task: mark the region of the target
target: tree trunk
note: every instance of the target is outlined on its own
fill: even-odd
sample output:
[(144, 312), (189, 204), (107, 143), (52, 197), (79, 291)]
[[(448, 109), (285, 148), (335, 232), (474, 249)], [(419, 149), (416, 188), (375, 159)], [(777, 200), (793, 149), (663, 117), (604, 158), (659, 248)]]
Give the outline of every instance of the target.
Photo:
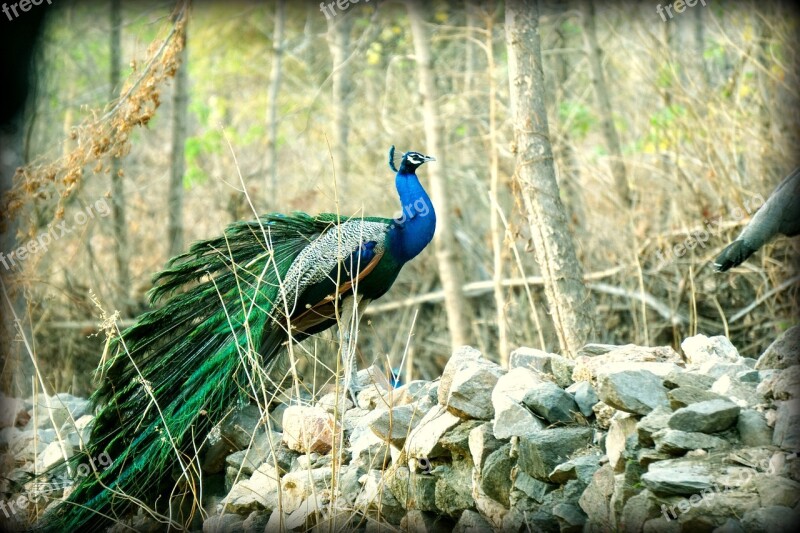
[(332, 141), (338, 191), (339, 198), (347, 198), (347, 191), (349, 164), (348, 151), (349, 119), (348, 119), (350, 87), (350, 70), (347, 63), (349, 52), (349, 41), (352, 16), (346, 13), (338, 17), (332, 17), (328, 19), (328, 43), (332, 58), (332, 97), (334, 117), (334, 137)]
[(275, 21), (273, 36), (273, 53), (268, 92), (267, 113), (267, 122), (268, 134), (266, 156), (266, 171), (267, 180), (265, 194), (267, 205), (275, 204), (278, 192), (277, 183), (277, 146), (278, 124), (278, 106), (277, 102), (281, 84), (282, 74), (283, 45), (286, 14), (285, 0), (278, 0), (276, 4)]
[(508, 47), (510, 92), (514, 132), (516, 159), (516, 174), (534, 245), (534, 253), (545, 281), (544, 288), (562, 352), (572, 358), (593, 334), (594, 305), (583, 282), (582, 268), (578, 262), (556, 182), (544, 98), (544, 84), (539, 33), (539, 6), (536, 0), (511, 0), (506, 6), (506, 38)]
[[(183, 222), (183, 183), (185, 171), (185, 143), (187, 135), (188, 75), (188, 60), (187, 43), (188, 21), (182, 40), (181, 63), (176, 73), (173, 100), (173, 125), (171, 165), (171, 172), (168, 195), (168, 256), (172, 257), (182, 252), (184, 247)], [(185, 10), (182, 16), (188, 16)]]
[(598, 115), (600, 115), (603, 132), (611, 159), (611, 169), (617, 191), (625, 207), (629, 207), (632, 201), (625, 166), (623, 161), (619, 136), (613, 121), (613, 114), (607, 85), (602, 64), (602, 51), (599, 45), (596, 32), (596, 14), (593, 0), (587, 0), (588, 12), (583, 15), (585, 33), (588, 47), (588, 58), (592, 74), (592, 78), (598, 105)]
[[(129, 254), (125, 199), (121, 160), (117, 157), (111, 157), (111, 186), (114, 247), (117, 276), (116, 283), (119, 296), (119, 302), (117, 306), (122, 314), (126, 314), (130, 304), (129, 298), (130, 292)], [(119, 95), (121, 76), (121, 29), (122, 23), (121, 0), (111, 0), (110, 19), (111, 26), (110, 47), (110, 101), (115, 101)]]
[(462, 284), (462, 275), (454, 253), (455, 241), (450, 219), (451, 215), (449, 204), (448, 185), (445, 177), (447, 173), (446, 154), (440, 150), (441, 125), (438, 116), (435, 85), (435, 75), (431, 54), (429, 37), (423, 18), (422, 9), (417, 0), (407, 4), (414, 45), (420, 91), (423, 103), (424, 129), (426, 138), (427, 154), (437, 157), (437, 161), (429, 166), (427, 171), (430, 176), (432, 194), (437, 207), (437, 216), (438, 234), (435, 240), (435, 245), (439, 274), (445, 295), (445, 305), (452, 346), (460, 346), (469, 342), (466, 302), (461, 291)]

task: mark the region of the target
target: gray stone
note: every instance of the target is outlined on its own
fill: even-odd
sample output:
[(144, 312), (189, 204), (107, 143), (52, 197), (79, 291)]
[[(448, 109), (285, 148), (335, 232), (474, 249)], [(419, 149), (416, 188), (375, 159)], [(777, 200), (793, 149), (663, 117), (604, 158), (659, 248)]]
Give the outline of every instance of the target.
[(473, 464), (480, 469), (482, 467), (487, 456), (502, 446), (503, 442), (495, 438), (492, 429), (491, 423), (484, 423), (470, 430), (468, 440), (468, 444)]
[(571, 428), (554, 428), (542, 430), (530, 436), (520, 437), (519, 442), (519, 455), (518, 464), (521, 470), (538, 479), (546, 480), (556, 466), (566, 461), (572, 453), (590, 443), (593, 431), (589, 428), (569, 427)]
[(768, 427), (765, 417), (759, 412), (752, 409), (745, 409), (740, 411), (737, 421), (737, 430), (742, 444), (749, 446), (762, 446), (772, 444), (772, 429)]
[(610, 503), (614, 490), (614, 473), (610, 464), (606, 464), (596, 471), (591, 481), (579, 499), (579, 505), (589, 518), (589, 531), (613, 531), (615, 527)]
[(671, 409), (676, 410), (692, 404), (715, 399), (722, 400), (727, 400), (727, 397), (715, 393), (708, 390), (704, 390), (689, 386), (676, 388), (671, 390), (667, 394)]
[(649, 447), (654, 446), (652, 435), (657, 432), (668, 427), (669, 420), (673, 412), (668, 407), (658, 407), (640, 420), (637, 425), (638, 440), (641, 446)]
[(738, 381), (752, 383), (758, 383), (760, 380), (760, 372), (752, 369), (747, 369), (749, 370), (744, 370), (736, 374), (735, 377)]
[(797, 529), (797, 523), (800, 518), (797, 511), (784, 506), (769, 506), (746, 512), (743, 516), (741, 521), (745, 531), (752, 532), (787, 533), (794, 533)]
[(737, 381), (736, 379), (726, 375), (717, 379), (711, 387), (711, 391), (727, 397), (742, 407), (752, 407), (764, 402), (764, 398), (757, 393), (756, 386), (750, 383), (745, 383)]
[(534, 386), (545, 382), (536, 372), (527, 368), (518, 367), (512, 369), (506, 374), (500, 377), (492, 393), (492, 402), (495, 414), (493, 422), (493, 432), (496, 438), (505, 439), (515, 436), (526, 435), (544, 428), (544, 424), (527, 409), (521, 405), (526, 393)]
[(620, 530), (625, 533), (639, 533), (642, 529), (646, 521), (659, 516), (660, 512), (658, 505), (656, 504), (652, 494), (649, 490), (645, 489), (627, 500), (623, 507), (620, 519)]
[(717, 379), (723, 376), (728, 376), (738, 380), (737, 376), (742, 373), (752, 371), (750, 367), (742, 362), (734, 363), (708, 362), (699, 366), (698, 369), (702, 373)]
[(708, 337), (704, 335), (700, 334), (686, 339), (681, 343), (681, 347), (688, 362), (693, 365), (700, 365), (707, 362), (724, 362), (737, 363), (740, 359), (738, 352), (727, 337), (721, 336)]
[(731, 518), (728, 518), (724, 524), (714, 529), (711, 533), (745, 533), (744, 529), (739, 521)]
[(768, 395), (776, 400), (788, 400), (797, 398), (800, 393), (800, 365), (793, 365), (777, 373), (764, 382), (764, 386), (756, 389), (763, 394)]
[(573, 395), (575, 402), (578, 406), (581, 412), (586, 417), (593, 415), (592, 407), (600, 400), (590, 382), (586, 381), (580, 381), (575, 383), (566, 389), (567, 392)]
[(704, 390), (708, 390), (716, 379), (696, 372), (681, 371), (672, 372), (665, 377), (664, 381), (664, 385), (668, 388), (672, 389), (684, 387), (689, 387)]
[(667, 389), (663, 387), (661, 378), (646, 370), (637, 371), (623, 371), (610, 374), (599, 374), (598, 379), (598, 388), (597, 392), (601, 400), (607, 404), (617, 409), (632, 413), (645, 415), (658, 406), (668, 406)]
[(278, 507), (278, 489), (280, 485), (280, 478), (274, 466), (264, 464), (257, 469), (249, 479), (244, 479), (237, 482), (224, 500), (224, 510), (239, 514), (259, 510), (272, 511)]
[(605, 442), (606, 452), (610, 463), (615, 471), (622, 471), (622, 465), (621, 459), (626, 448), (627, 444), (629, 438), (637, 434), (637, 421), (635, 417), (629, 413), (619, 412), (612, 417)]
[(242, 525), (244, 533), (263, 533), (269, 520), (269, 513), (265, 512), (253, 511), (244, 521)]
[(510, 371), (516, 368), (523, 368), (535, 371), (544, 374), (552, 374), (551, 357), (554, 355), (534, 348), (525, 347), (521, 347), (511, 352), (509, 362), (509, 367)]
[(551, 359), (551, 363), (552, 373), (558, 386), (565, 388), (570, 386), (573, 382), (572, 376), (575, 366), (575, 361), (556, 354), (552, 354)]
[(435, 499), (436, 507), (442, 512), (450, 516), (457, 516), (466, 509), (472, 509), (475, 503), (472, 494), (472, 469), (471, 462), (452, 462), (452, 466), (441, 466), (436, 469)]
[(438, 392), (438, 400), (440, 405), (444, 405), (451, 412), (460, 417), (487, 420), (491, 420), (495, 413), (492, 401), (492, 392), (500, 377), (506, 373), (500, 366), (482, 357), (478, 351), (467, 347), (463, 347), (456, 350), (444, 369)]
[(578, 506), (566, 503), (559, 503), (553, 506), (552, 513), (558, 520), (561, 533), (581, 533), (588, 517)]
[[(477, 533), (494, 531), (491, 526), (479, 513), (468, 509), (463, 512), (458, 521), (452, 529), (453, 533)], [(408, 531), (417, 531), (415, 530), (409, 529)]]
[(678, 455), (690, 450), (703, 449), (707, 450), (717, 448), (723, 448), (729, 446), (728, 442), (724, 439), (703, 433), (695, 432), (687, 432), (671, 429), (665, 429), (652, 435), (656, 445), (656, 451), (676, 455)]
[(510, 457), (511, 444), (507, 444), (490, 454), (487, 458), (481, 472), (480, 486), (484, 493), (491, 498), (507, 507), (509, 506), (509, 494), (511, 487), (511, 469), (515, 465), (516, 461)]
[(371, 421), (369, 425), (370, 429), (379, 437), (390, 442), (393, 446), (401, 447), (406, 439), (414, 422), (419, 421), (423, 415), (414, 404), (409, 404), (387, 409), (382, 409), (379, 416)]
[(523, 492), (528, 497), (539, 503), (543, 502), (546, 495), (557, 487), (556, 486), (539, 480), (532, 477), (523, 471), (519, 471), (514, 482), (514, 488)]
[(527, 392), (523, 400), (524, 405), (530, 408), (537, 414), (551, 423), (569, 423), (574, 421), (574, 413), (578, 411), (578, 407), (573, 399), (569, 394), (552, 382), (546, 382), (536, 385)]
[(694, 403), (676, 411), (671, 416), (668, 424), (670, 428), (687, 432), (715, 433), (726, 430), (735, 423), (740, 411), (740, 407), (732, 402), (717, 399)]
[(776, 402), (777, 406), (777, 411), (772, 440), (773, 444), (787, 450), (795, 452), (800, 450), (800, 398), (782, 402)]
[(767, 506), (776, 505), (788, 507), (795, 507), (800, 501), (800, 483), (777, 475), (763, 474), (757, 474), (753, 477), (752, 482), (760, 498), (760, 502), (762, 506)]
[(437, 405), (428, 412), (411, 432), (405, 443), (405, 447), (410, 458), (425, 458), (430, 459), (442, 455), (445, 451), (439, 442), (440, 438), (450, 429), (461, 422), (460, 418)]
[(573, 479), (577, 479), (588, 485), (593, 475), (600, 467), (600, 462), (601, 456), (595, 454), (577, 457), (559, 465), (550, 473), (549, 478), (553, 483), (564, 484)]
[(771, 344), (759, 358), (756, 364), (755, 368), (759, 370), (766, 369), (784, 369), (790, 366), (800, 364), (800, 325), (795, 325), (784, 332)]
[(677, 495), (686, 495), (699, 494), (704, 490), (712, 488), (714, 480), (707, 465), (700, 461), (682, 458), (657, 462), (650, 465), (647, 473), (643, 474), (641, 478), (646, 488), (656, 494)]
[(470, 456), (469, 437), (472, 430), (486, 423), (476, 420), (468, 420), (460, 423), (447, 431), (442, 437), (439, 442), (442, 447), (450, 452), (454, 456)]
[(412, 472), (406, 467), (399, 467), (390, 470), (385, 477), (387, 486), (397, 501), (406, 509), (417, 509), (421, 511), (437, 512), (435, 497), (436, 477), (425, 472)]
[[(39, 395), (37, 402), (33, 407), (37, 412), (36, 418), (39, 429), (52, 428), (54, 423), (56, 428), (61, 428), (67, 420), (77, 420), (85, 414), (90, 414), (91, 408), (91, 404), (89, 400), (74, 396), (68, 393), (59, 393), (52, 396)], [(34, 418), (31, 417), (28, 427), (32, 427)]]

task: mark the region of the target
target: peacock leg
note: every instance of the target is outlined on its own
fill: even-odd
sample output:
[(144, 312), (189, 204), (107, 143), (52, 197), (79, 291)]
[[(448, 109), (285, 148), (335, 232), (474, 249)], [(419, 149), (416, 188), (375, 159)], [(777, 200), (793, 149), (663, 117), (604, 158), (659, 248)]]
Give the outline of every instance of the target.
[(359, 315), (357, 308), (361, 298), (360, 294), (343, 299), (340, 309), (339, 327), (341, 342), (341, 354), (344, 373), (344, 389), (350, 392), (355, 405), (356, 403), (356, 393), (358, 392), (357, 381), (357, 370), (355, 362), (355, 357), (356, 351), (355, 347), (357, 338)]

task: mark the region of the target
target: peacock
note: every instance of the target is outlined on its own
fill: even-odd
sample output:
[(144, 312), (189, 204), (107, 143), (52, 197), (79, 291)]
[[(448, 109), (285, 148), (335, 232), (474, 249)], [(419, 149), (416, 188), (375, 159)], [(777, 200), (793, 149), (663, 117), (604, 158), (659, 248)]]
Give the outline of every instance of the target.
[[(159, 308), (147, 312), (112, 341), (111, 357), (98, 368), (103, 381), (91, 399), (98, 409), (85, 451), (92, 458), (104, 452), (113, 463), (81, 479), (66, 499), (50, 510), (40, 522), (42, 530), (57, 531), (101, 530), (132, 511), (137, 500), (156, 507), (163, 521), (172, 495), (197, 479), (196, 453), (209, 433), (232, 409), (254, 395), (260, 379), (253, 370), (255, 358), (264, 366), (274, 361), (290, 342), (299, 342), (336, 324), (338, 318), (355, 323), (369, 302), (384, 295), (392, 286), (404, 264), (420, 254), (433, 238), (437, 219), (431, 201), (416, 174), (418, 167), (436, 158), (413, 151), (400, 154), (397, 168), (394, 145), (389, 152), (389, 166), (395, 173), (395, 183), (401, 205), (400, 214), (394, 218), (344, 217), (334, 214), (266, 214), (252, 221), (233, 223), (221, 237), (194, 243), (187, 252), (170, 260), (164, 270), (156, 275), (149, 295), (152, 306), (164, 302)], [(354, 349), (344, 349), (345, 389), (356, 390)], [(182, 525), (173, 518), (172, 526)]]
[(792, 237), (800, 234), (800, 167), (783, 179), (776, 189), (759, 209), (753, 218), (733, 243), (729, 244), (717, 257), (714, 262), (715, 271), (723, 272), (742, 263), (760, 248), (774, 237), (780, 234)]

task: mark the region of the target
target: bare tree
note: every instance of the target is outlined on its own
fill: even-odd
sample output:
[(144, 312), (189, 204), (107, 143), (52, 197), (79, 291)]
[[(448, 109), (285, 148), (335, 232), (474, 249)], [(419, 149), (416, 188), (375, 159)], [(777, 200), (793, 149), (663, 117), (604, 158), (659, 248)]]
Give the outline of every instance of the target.
[(447, 168), (446, 155), (441, 149), (440, 139), (442, 134), (436, 101), (435, 76), (430, 47), (430, 39), (423, 18), (422, 10), (418, 1), (414, 0), (407, 4), (414, 45), (419, 83), (423, 104), (424, 129), (426, 137), (427, 153), (437, 156), (437, 163), (430, 166), (428, 171), (431, 181), (431, 188), (437, 207), (437, 215), (438, 235), (435, 241), (436, 255), (439, 273), (445, 295), (445, 305), (452, 346), (459, 346), (469, 342), (466, 312), (466, 303), (462, 293), (462, 276), (453, 251), (455, 242), (451, 221), (450, 205), (446, 175)]
[(577, 259), (573, 241), (568, 229), (566, 213), (560, 198), (556, 181), (545, 106), (543, 77), (539, 31), (539, 6), (537, 0), (512, 0), (506, 4), (506, 37), (509, 60), (509, 75), (516, 158), (516, 174), (532, 237), (535, 256), (542, 272), (546, 297), (562, 351), (572, 357), (593, 334), (594, 305), (583, 282), (582, 269)]
[(277, 146), (278, 124), (278, 106), (277, 102), (281, 84), (282, 74), (283, 45), (285, 28), (286, 12), (285, 0), (277, 0), (276, 5), (273, 38), (273, 51), (268, 92), (267, 113), (267, 122), (268, 134), (266, 156), (267, 181), (265, 193), (269, 204), (274, 202), (277, 194)]
[(618, 133), (613, 121), (613, 111), (610, 101), (608, 88), (602, 63), (603, 55), (598, 40), (596, 30), (596, 14), (593, 0), (587, 0), (586, 6), (588, 12), (584, 14), (583, 19), (588, 51), (588, 58), (592, 74), (592, 81), (598, 104), (598, 113), (600, 117), (607, 148), (611, 157), (611, 169), (617, 191), (625, 206), (630, 206), (632, 201), (628, 183), (627, 173), (622, 156), (621, 145)]
[(336, 165), (336, 174), (340, 197), (346, 196), (349, 166), (348, 151), (349, 119), (350, 71), (348, 67), (349, 44), (352, 16), (346, 13), (341, 16), (328, 18), (328, 42), (332, 58), (332, 95), (334, 119), (334, 137), (333, 141), (334, 161)]
[[(111, 185), (113, 220), (113, 229), (117, 276), (117, 290), (120, 297), (120, 302), (117, 306), (124, 315), (127, 310), (129, 302), (130, 277), (129, 268), (129, 253), (124, 190), (124, 185), (120, 158), (111, 156)], [(110, 37), (110, 100), (115, 100), (118, 95), (121, 79), (121, 26), (122, 22), (121, 5), (121, 0), (111, 0), (110, 13), (111, 32)]]
[[(173, 117), (171, 170), (168, 194), (168, 226), (167, 230), (168, 242), (168, 256), (172, 257), (182, 251), (184, 247), (183, 238), (183, 196), (184, 192), (183, 183), (185, 171), (185, 144), (187, 136), (188, 75), (188, 59), (187, 42), (188, 20), (182, 38), (181, 62), (175, 76), (175, 84), (173, 96)], [(181, 11), (178, 16), (187, 16), (186, 11)]]

